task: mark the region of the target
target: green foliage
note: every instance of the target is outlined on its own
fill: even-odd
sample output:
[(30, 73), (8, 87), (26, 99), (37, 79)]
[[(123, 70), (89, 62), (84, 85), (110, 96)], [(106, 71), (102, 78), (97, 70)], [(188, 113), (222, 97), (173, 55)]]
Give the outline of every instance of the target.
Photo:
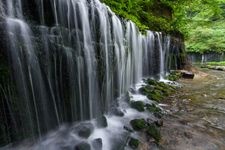
[(203, 53), (209, 51), (214, 51), (218, 52), (225, 51), (225, 0), (175, 0), (128, 0), (102, 0), (102, 2), (106, 3), (116, 14), (124, 18), (132, 20), (138, 26), (141, 31), (148, 29), (156, 31), (163, 31), (169, 33), (182, 33), (185, 37), (185, 43), (187, 51), (194, 52)]
[(197, 1), (192, 1), (189, 5), (185, 5), (184, 7), (183, 14), (184, 14), (183, 19), (185, 23), (180, 29), (184, 34), (185, 32), (186, 41), (185, 43), (187, 51), (191, 52), (195, 52), (202, 53), (212, 51), (218, 52), (225, 51), (225, 23), (224, 25), (225, 17), (225, 0), (213, 0), (215, 1), (207, 0), (195, 0)]
[(218, 66), (225, 66), (225, 61), (220, 61), (222, 62), (207, 62), (207, 65)]
[[(157, 31), (162, 31), (169, 32), (173, 31), (173, 27), (171, 25), (172, 21), (170, 15), (171, 12), (172, 14), (172, 10), (171, 7), (159, 1), (155, 0), (106, 0), (102, 0), (102, 2), (106, 3), (116, 14), (123, 18), (131, 20), (138, 26), (141, 31), (146, 31), (144, 30), (149, 29)], [(162, 15), (163, 10), (168, 10), (163, 14)]]

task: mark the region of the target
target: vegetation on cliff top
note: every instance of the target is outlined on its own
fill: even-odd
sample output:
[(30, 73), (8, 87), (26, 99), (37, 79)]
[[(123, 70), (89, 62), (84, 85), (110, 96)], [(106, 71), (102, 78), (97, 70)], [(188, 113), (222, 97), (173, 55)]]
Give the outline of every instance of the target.
[(177, 1), (169, 0), (106, 0), (102, 0), (102, 2), (106, 3), (115, 13), (124, 18), (130, 19), (137, 24), (141, 31), (148, 29), (156, 31), (163, 31), (169, 33), (182, 33), (185, 38), (187, 51), (203, 53), (209, 51), (214, 51), (218, 52), (225, 51), (225, 23), (225, 0), (175, 0)]

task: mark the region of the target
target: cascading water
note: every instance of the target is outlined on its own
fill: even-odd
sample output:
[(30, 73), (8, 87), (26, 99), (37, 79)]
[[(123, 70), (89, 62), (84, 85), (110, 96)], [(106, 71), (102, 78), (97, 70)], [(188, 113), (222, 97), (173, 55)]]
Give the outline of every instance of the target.
[(8, 109), (1, 109), (1, 131), (7, 136), (6, 143), (8, 143), (30, 137), (40, 136), (48, 131), (57, 127), (61, 124), (66, 122), (81, 121), (92, 119), (109, 112), (111, 107), (117, 103), (116, 98), (123, 96), (129, 88), (139, 81), (144, 77), (151, 76), (158, 76), (163, 77), (167, 69), (168, 56), (170, 44), (170, 36), (164, 36), (160, 33), (147, 31), (146, 35), (142, 35), (138, 30), (134, 23), (130, 21), (124, 21), (119, 18), (104, 5), (97, 0), (7, 0), (0, 0), (0, 17), (1, 25), (5, 29), (3, 37), (9, 42), (4, 44), (8, 47), (4, 50), (8, 57), (9, 65), (11, 69), (13, 86), (2, 86), (1, 91), (3, 107)]

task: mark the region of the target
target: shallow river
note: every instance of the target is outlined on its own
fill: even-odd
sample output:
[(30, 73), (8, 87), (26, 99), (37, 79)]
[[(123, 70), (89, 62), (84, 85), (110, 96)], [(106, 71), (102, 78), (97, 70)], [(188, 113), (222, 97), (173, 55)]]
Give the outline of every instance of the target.
[(164, 108), (169, 112), (164, 118), (164, 125), (161, 129), (162, 135), (161, 145), (161, 149), (168, 150), (225, 150), (225, 72), (204, 69), (200, 69), (200, 71), (197, 71), (194, 80), (185, 80), (183, 79), (179, 81), (183, 86), (176, 94), (168, 98), (169, 99), (165, 102), (169, 105)]

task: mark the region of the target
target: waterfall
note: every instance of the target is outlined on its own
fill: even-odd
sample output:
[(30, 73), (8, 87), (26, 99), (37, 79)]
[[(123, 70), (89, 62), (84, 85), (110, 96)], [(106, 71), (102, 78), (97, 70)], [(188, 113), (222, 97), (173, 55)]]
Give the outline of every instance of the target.
[[(82, 121), (92, 119), (109, 112), (111, 107), (117, 103), (116, 99), (124, 95), (128, 89), (145, 77), (163, 77), (168, 69), (168, 54), (170, 51), (170, 37), (158, 32), (148, 31), (143, 35), (132, 21), (123, 20), (117, 16), (105, 5), (96, 0), (0, 0), (0, 18), (1, 24), (5, 29), (3, 37), (7, 39), (8, 43), (4, 43), (8, 49), (4, 50), (7, 55), (11, 70), (13, 86), (10, 95), (11, 99), (7, 102), (7, 107), (11, 110), (9, 115), (2, 120), (6, 120), (0, 125), (5, 126), (5, 132), (9, 137), (8, 142), (41, 135), (65, 122)], [(10, 128), (11, 126), (22, 127), (19, 129)], [(9, 113), (1, 110), (2, 114)], [(11, 138), (16, 134), (17, 138)]]

